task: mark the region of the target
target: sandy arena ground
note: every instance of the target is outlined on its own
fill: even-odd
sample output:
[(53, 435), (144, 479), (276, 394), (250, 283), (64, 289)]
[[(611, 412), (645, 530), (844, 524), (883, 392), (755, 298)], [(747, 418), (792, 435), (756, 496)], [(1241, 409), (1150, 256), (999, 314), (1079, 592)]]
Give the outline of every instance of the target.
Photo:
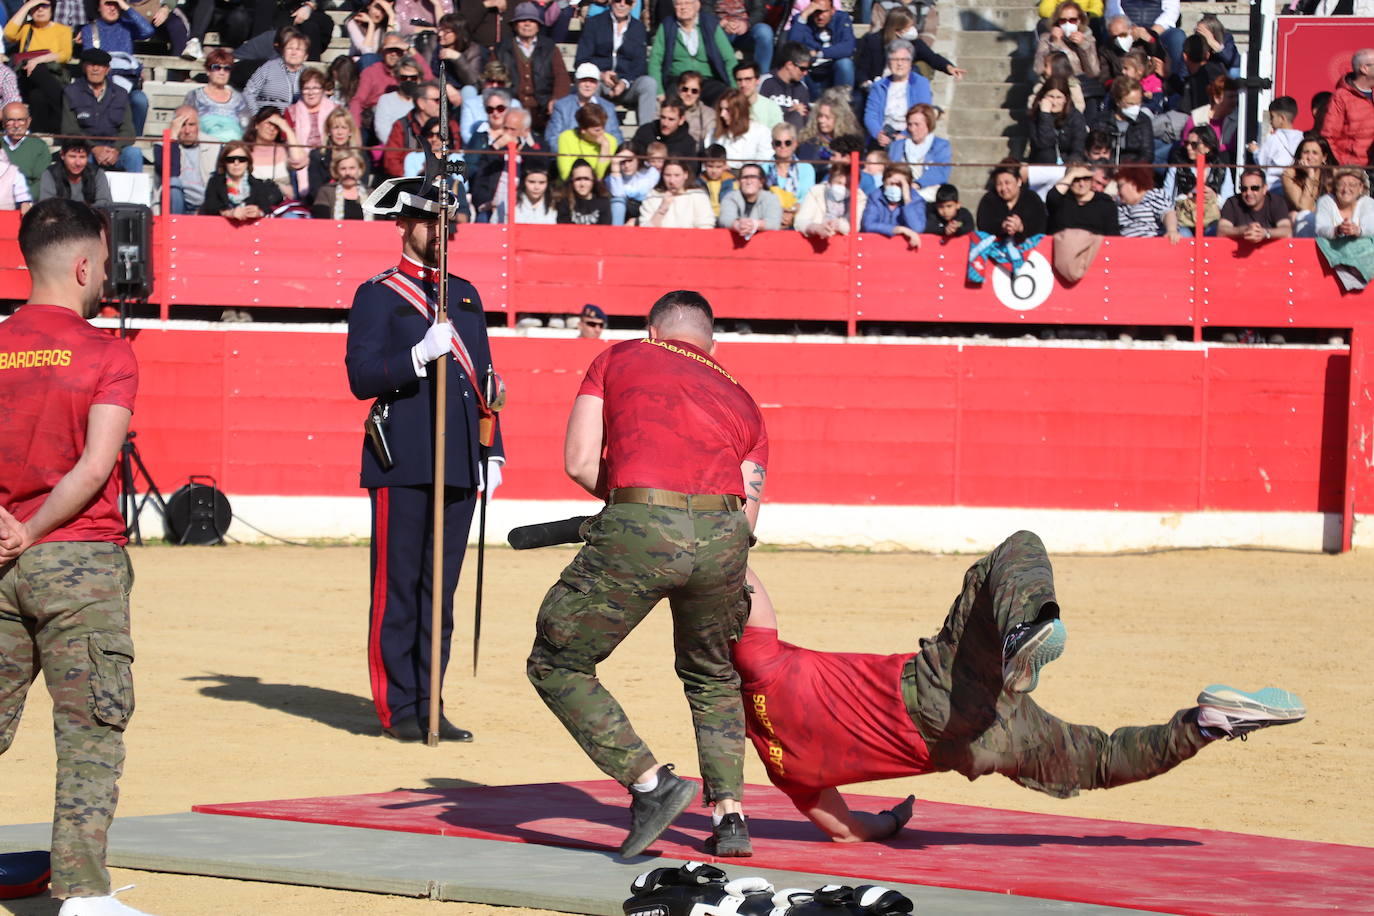
[[(451, 718), (478, 735), (471, 745), (405, 746), (378, 737), (364, 660), (368, 560), (365, 547), (236, 547), (218, 548), (147, 547), (134, 550), (138, 710), (131, 728), (120, 816), (183, 812), (196, 803), (387, 791), (395, 788), (589, 779), (600, 776), (538, 700), (522, 674), (537, 604), (572, 549), (490, 554), (481, 675), (469, 676), (472, 566), (459, 593), (459, 632), (445, 700)], [(949, 773), (862, 787), (862, 791), (1051, 813), (1222, 829), (1329, 842), (1370, 844), (1374, 810), (1369, 668), (1374, 552), (1336, 557), (1265, 552), (1207, 551), (1057, 560), (1057, 585), (1070, 638), (1066, 655), (1050, 668), (1035, 697), (1047, 708), (1071, 720), (1111, 727), (1163, 721), (1214, 680), (1248, 688), (1274, 683), (1300, 692), (1311, 711), (1307, 722), (1216, 745), (1158, 780), (1056, 802), (993, 775), (973, 784)], [(756, 551), (754, 563), (779, 605), (784, 638), (811, 647), (887, 653), (906, 650), (938, 627), (972, 557)], [(127, 902), (164, 916), (247, 914), (516, 914), (520, 911), (254, 883), (117, 871), (115, 883), (138, 883)], [(671, 669), (669, 618), (663, 606), (604, 668), (604, 674), (657, 754), (696, 775), (687, 708)], [(7, 824), (49, 820), (54, 766), (47, 695), (40, 685), (33, 692), (18, 738), (0, 765)], [(58, 909), (48, 898), (0, 903), (0, 913), (49, 916)], [(747, 780), (766, 783), (763, 767), (751, 756)]]

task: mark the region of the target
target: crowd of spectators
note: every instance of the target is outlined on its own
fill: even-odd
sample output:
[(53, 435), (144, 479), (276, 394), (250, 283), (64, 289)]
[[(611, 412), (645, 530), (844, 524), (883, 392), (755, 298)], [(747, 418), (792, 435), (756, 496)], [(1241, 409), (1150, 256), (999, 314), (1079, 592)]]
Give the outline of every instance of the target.
[[(953, 239), (974, 233), (1017, 246), (1042, 235), (1223, 236), (1254, 245), (1289, 236), (1363, 237), (1374, 222), (1366, 179), (1374, 138), (1374, 49), (1355, 53), (1348, 76), (1312, 104), (1315, 129), (1298, 131), (1299, 104), (1284, 96), (1269, 106), (1267, 131), (1242, 149), (1238, 138), (1239, 53), (1219, 20), (1203, 14), (1185, 34), (1176, 0), (1041, 0), (1023, 150), (991, 171), (983, 198), (965, 206), (949, 177), (958, 152), (941, 133), (931, 80), (961, 79), (965, 71), (933, 50), (936, 7), (926, 0), (858, 0), (847, 10), (828, 0), (354, 0), (3, 0), (11, 13), (4, 29), (9, 64), (0, 68), (5, 140), (0, 149), (0, 207), (22, 209), (46, 194), (109, 201), (114, 173), (163, 172), (161, 144), (139, 144), (149, 113), (138, 49), (158, 46), (204, 68), (171, 122), (169, 209), (246, 221), (267, 217), (367, 219), (361, 201), (382, 178), (419, 174), (447, 136), (451, 156), (464, 162), (462, 218), (472, 220), (729, 229), (745, 240), (762, 231), (796, 230), (819, 240), (856, 230), (901, 238), (918, 250), (923, 234)], [(347, 38), (349, 52), (319, 63), (335, 35)], [(574, 20), (580, 20), (571, 69), (557, 44), (571, 39)], [(856, 187), (849, 170), (851, 153), (864, 157)], [(326, 13), (353, 3), (341, 24)], [(515, 147), (514, 189), (505, 156)], [(57, 135), (56, 151), (34, 134)], [(224, 46), (205, 46), (212, 29)]]

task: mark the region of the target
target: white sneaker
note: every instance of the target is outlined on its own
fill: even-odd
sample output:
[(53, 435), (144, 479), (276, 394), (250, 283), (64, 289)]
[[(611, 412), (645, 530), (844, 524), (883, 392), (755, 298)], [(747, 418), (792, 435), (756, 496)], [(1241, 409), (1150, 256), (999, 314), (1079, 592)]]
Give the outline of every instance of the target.
[(200, 40), (195, 38), (189, 38), (183, 51), (180, 56), (184, 59), (191, 61), (200, 61), (204, 59), (204, 54)]
[(117, 900), (115, 896), (124, 891), (132, 889), (135, 885), (129, 885), (118, 889), (106, 896), (75, 897), (65, 900), (59, 911), (58, 916), (152, 916), (144, 911), (136, 909)]

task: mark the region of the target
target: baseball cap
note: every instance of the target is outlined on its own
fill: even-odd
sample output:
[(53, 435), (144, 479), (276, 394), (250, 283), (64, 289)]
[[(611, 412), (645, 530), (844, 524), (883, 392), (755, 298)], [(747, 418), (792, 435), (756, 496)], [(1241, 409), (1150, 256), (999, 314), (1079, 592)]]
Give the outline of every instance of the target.
[(596, 305), (588, 303), (581, 309), (580, 317), (585, 318), (589, 318), (606, 322), (606, 312)]
[(91, 47), (82, 50), (80, 57), (80, 64), (94, 64), (106, 66), (110, 65), (112, 60), (111, 55), (106, 51), (100, 48)]
[(587, 61), (577, 66), (574, 76), (575, 81), (590, 80), (599, 81), (601, 77), (601, 72), (599, 67), (594, 63)]
[(526, 1), (516, 4), (514, 11), (508, 21), (512, 23), (523, 21), (534, 21), (543, 23), (543, 14), (539, 6), (535, 3)]

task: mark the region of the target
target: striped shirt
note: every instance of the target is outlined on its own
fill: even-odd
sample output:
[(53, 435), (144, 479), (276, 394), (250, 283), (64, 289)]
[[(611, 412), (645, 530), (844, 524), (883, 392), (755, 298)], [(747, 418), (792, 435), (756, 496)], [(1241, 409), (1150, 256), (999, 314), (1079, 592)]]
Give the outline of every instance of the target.
[(244, 96), (254, 114), (264, 107), (272, 106), (283, 112), (295, 101), (299, 91), (299, 82), (303, 67), (293, 71), (288, 70), (284, 62), (279, 56), (261, 65), (252, 75), (245, 87)]
[(1164, 230), (1164, 214), (1173, 208), (1173, 204), (1168, 195), (1163, 189), (1152, 189), (1146, 193), (1140, 201), (1132, 205), (1118, 202), (1118, 219), (1121, 236), (1135, 238), (1156, 237), (1162, 235)]

